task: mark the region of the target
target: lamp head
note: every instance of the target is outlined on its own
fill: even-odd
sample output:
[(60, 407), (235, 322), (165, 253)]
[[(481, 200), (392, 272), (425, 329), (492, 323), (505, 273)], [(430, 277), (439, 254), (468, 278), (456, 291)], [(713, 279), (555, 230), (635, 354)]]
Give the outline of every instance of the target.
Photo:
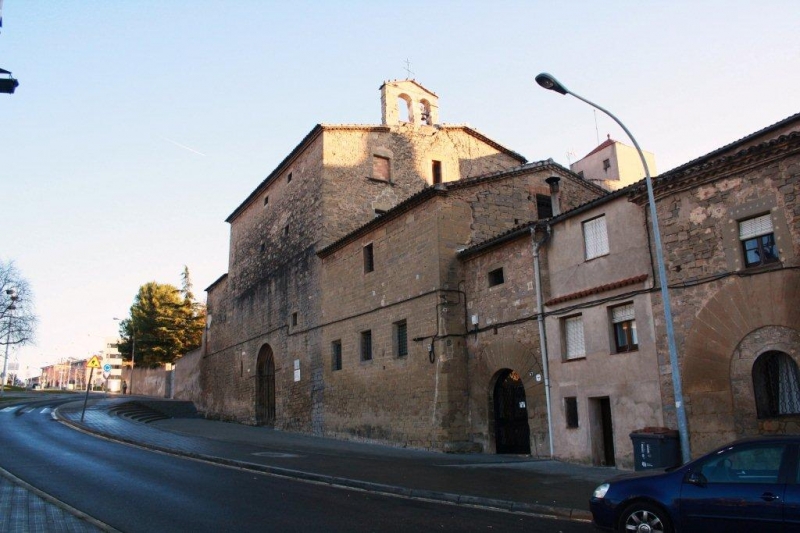
[(541, 73), (534, 78), (538, 84), (542, 87), (548, 90), (552, 90), (561, 94), (566, 95), (568, 91), (555, 77), (548, 73)]

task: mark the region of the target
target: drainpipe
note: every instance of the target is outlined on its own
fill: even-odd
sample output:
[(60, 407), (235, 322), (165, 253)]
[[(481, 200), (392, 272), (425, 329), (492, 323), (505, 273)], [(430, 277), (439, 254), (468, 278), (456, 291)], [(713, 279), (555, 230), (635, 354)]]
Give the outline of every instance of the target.
[(551, 232), (551, 228), (549, 224), (545, 224), (546, 231), (544, 236), (541, 240), (537, 241), (535, 235), (536, 225), (530, 227), (534, 265), (535, 288), (536, 288), (538, 322), (540, 341), (540, 348), (542, 356), (542, 368), (544, 376), (544, 381), (546, 400), (550, 457), (552, 460), (554, 453), (551, 403), (550, 390), (549, 367), (548, 359), (546, 333), (543, 314), (543, 298), (541, 288), (541, 277), (539, 255), (540, 247), (549, 239)]

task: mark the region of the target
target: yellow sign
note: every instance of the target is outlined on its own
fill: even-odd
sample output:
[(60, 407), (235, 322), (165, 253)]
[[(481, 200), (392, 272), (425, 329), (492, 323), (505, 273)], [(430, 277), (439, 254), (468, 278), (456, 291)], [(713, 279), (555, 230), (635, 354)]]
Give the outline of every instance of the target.
[(97, 369), (101, 368), (101, 364), (99, 359), (97, 356), (93, 356), (89, 361), (87, 364), (87, 368), (97, 368)]

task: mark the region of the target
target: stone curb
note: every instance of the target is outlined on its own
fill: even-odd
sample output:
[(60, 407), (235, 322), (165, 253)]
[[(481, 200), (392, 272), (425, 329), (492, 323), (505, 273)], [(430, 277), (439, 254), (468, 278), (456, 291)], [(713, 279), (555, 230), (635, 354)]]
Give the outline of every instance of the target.
[(592, 518), (590, 511), (571, 508), (494, 499), (484, 497), (408, 488), (354, 479), (345, 478), (235, 460), (192, 452), (146, 443), (96, 430), (63, 416), (58, 408), (53, 411), (58, 421), (78, 430), (94, 434), (112, 440), (160, 452), (221, 465), (310, 482), (398, 497), (433, 501), (520, 514), (531, 514), (583, 522), (591, 522)]
[(122, 532), (69, 505), (49, 494), (33, 486), (4, 469), (0, 467), (0, 475), (12, 483), (33, 494), (46, 502), (59, 508), (73, 516), (77, 519), (82, 520), (102, 531), (106, 533), (122, 533)]

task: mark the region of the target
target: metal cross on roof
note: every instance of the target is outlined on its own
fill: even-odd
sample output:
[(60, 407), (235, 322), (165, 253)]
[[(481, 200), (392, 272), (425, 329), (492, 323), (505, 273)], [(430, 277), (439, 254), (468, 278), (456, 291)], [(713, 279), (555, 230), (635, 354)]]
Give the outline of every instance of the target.
[(414, 73), (412, 69), (412, 65), (410, 60), (406, 59), (405, 61), (406, 65), (405, 69), (407, 72), (407, 79), (413, 79), (414, 77)]

